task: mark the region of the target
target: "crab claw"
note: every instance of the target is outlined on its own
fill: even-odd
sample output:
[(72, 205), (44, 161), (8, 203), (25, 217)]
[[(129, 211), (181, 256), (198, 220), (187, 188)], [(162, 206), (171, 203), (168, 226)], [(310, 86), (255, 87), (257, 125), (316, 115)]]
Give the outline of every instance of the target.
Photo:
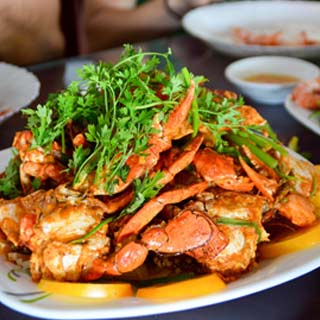
[(91, 268), (86, 275), (85, 278), (86, 281), (90, 281), (95, 280), (101, 278), (104, 274), (113, 275), (120, 275), (127, 272), (131, 271), (137, 268), (143, 264), (147, 256), (148, 252), (147, 248), (141, 244), (131, 241), (125, 245), (118, 251), (112, 256), (109, 259), (105, 260), (99, 258), (94, 260)]
[(247, 174), (250, 179), (251, 179), (258, 190), (268, 199), (272, 202), (274, 201), (273, 196), (276, 191), (278, 184), (276, 180), (266, 178), (266, 177), (258, 173), (254, 170), (240, 157), (240, 162), (242, 167)]
[(192, 211), (187, 209), (181, 212), (171, 220), (168, 223), (165, 227), (159, 226), (152, 226), (143, 233), (141, 241), (149, 250), (151, 250), (163, 253), (174, 253), (181, 254), (198, 248), (207, 245), (213, 238), (216, 250), (215, 254), (217, 254), (223, 249), (226, 244), (225, 238), (211, 220), (203, 213), (199, 211)]
[(203, 191), (208, 187), (208, 182), (200, 182), (195, 184), (178, 189), (172, 190), (165, 192), (153, 199), (148, 202), (136, 213), (132, 217), (122, 228), (117, 236), (117, 242), (122, 242), (126, 238), (132, 235), (138, 234), (140, 230), (144, 227), (168, 204), (178, 203)]
[(233, 158), (225, 155), (220, 154), (209, 148), (205, 148), (197, 152), (194, 158), (193, 162), (195, 166), (197, 171), (205, 180), (209, 182), (213, 182), (220, 187), (224, 189), (243, 192), (247, 192), (251, 191), (254, 185), (247, 177), (237, 176), (235, 169), (234, 164)]

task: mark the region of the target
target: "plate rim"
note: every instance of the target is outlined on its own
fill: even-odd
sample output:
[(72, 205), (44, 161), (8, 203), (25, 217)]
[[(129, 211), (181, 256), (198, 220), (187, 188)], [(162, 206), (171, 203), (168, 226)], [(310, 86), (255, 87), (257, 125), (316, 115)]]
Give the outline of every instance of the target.
[(289, 94), (286, 98), (284, 104), (285, 108), (289, 114), (301, 124), (305, 127), (317, 134), (320, 135), (320, 120), (318, 124), (317, 125), (317, 120), (313, 120), (308, 117), (311, 115), (312, 111), (305, 109), (304, 109), (294, 102), (292, 98), (292, 94)]

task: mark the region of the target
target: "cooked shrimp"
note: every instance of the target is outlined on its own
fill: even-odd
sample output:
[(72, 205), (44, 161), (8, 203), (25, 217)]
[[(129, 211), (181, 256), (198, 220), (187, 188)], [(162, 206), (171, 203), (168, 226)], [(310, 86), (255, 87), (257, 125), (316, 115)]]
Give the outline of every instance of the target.
[(245, 29), (240, 27), (237, 27), (232, 29), (233, 36), (236, 40), (238, 42), (243, 44), (254, 45), (273, 46), (277, 46), (282, 44), (281, 35), (282, 37), (282, 32), (264, 33), (258, 34)]
[(317, 110), (315, 109), (320, 109), (320, 78), (316, 78), (316, 79), (310, 81), (306, 81), (302, 82), (295, 87), (292, 93), (292, 99), (300, 106), (306, 109)]

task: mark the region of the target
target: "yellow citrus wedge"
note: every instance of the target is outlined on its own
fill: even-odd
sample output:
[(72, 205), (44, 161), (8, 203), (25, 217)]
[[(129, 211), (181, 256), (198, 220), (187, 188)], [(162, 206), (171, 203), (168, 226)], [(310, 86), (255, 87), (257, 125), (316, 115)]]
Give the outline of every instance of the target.
[(301, 229), (292, 235), (286, 237), (278, 241), (274, 242), (267, 243), (263, 243), (260, 248), (261, 258), (272, 258), (297, 251), (312, 247), (320, 243), (320, 221), (317, 221), (315, 224), (309, 227)]
[(195, 278), (163, 285), (157, 285), (138, 289), (136, 295), (136, 296), (140, 298), (152, 299), (171, 299), (190, 298), (213, 293), (221, 290), (225, 288), (226, 286), (225, 282), (216, 274), (209, 274), (211, 275), (202, 276)]
[(61, 282), (41, 279), (38, 285), (39, 289), (48, 292), (61, 295), (65, 295), (77, 297), (92, 298), (117, 299), (117, 298), (133, 296), (133, 289), (131, 284), (125, 283), (83, 283)]

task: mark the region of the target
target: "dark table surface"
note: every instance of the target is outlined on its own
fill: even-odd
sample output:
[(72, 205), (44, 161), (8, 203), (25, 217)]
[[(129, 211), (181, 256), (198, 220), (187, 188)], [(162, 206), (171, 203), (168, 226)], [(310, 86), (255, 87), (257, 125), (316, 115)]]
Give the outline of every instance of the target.
[[(306, 275), (268, 290), (228, 302), (187, 311), (164, 314), (131, 319), (151, 320), (161, 319), (166, 320), (193, 319), (210, 320), (214, 319), (225, 320), (243, 319), (276, 320), (320, 319), (320, 268)], [(143, 50), (154, 51), (166, 51), (169, 46), (172, 50), (174, 63), (177, 69), (186, 66), (192, 73), (206, 76), (209, 80), (208, 86), (212, 88), (225, 89), (233, 89), (224, 76), (224, 68), (235, 59), (218, 54), (201, 42), (187, 35), (180, 35), (140, 44)], [(117, 60), (122, 49), (120, 48), (100, 52), (87, 56), (64, 60), (55, 61), (39, 65), (30, 66), (29, 70), (35, 73), (41, 82), (41, 88), (40, 95), (32, 105), (34, 106), (45, 101), (49, 93), (62, 89), (72, 80), (76, 78), (76, 70), (82, 65), (91, 61), (103, 60), (113, 62)], [(320, 163), (320, 150), (319, 137), (299, 123), (288, 114), (282, 105), (270, 106), (260, 105), (246, 98), (246, 102), (256, 107), (261, 114), (268, 120), (282, 142), (286, 144), (292, 136), (298, 136), (301, 151), (311, 153), (311, 160), (315, 163)], [(25, 121), (19, 113), (0, 124), (0, 150), (10, 146), (15, 132), (24, 128)], [(0, 320), (30, 320), (34, 318), (14, 311), (0, 304)]]

